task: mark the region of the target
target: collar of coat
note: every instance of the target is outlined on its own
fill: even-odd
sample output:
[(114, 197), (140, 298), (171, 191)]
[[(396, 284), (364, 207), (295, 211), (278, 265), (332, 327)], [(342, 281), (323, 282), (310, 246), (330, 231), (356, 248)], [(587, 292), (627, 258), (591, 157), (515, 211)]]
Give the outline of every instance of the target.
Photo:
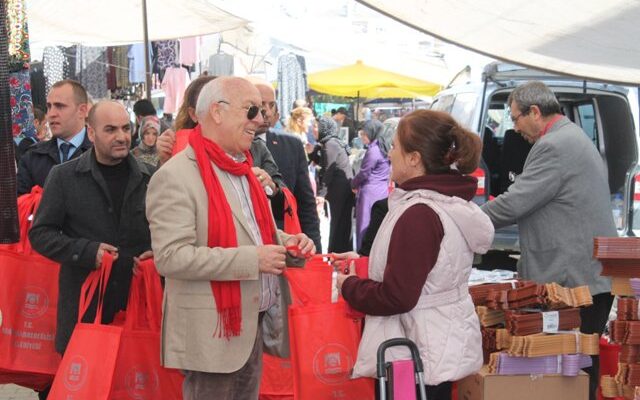
[[(49, 154), (53, 158), (59, 162), (59, 150), (56, 138), (52, 138), (46, 141), (37, 143), (33, 145), (32, 152), (40, 154)], [(82, 143), (79, 147), (77, 151), (83, 154), (87, 150), (93, 148), (93, 143), (90, 141), (85, 126), (85, 135), (84, 139)]]
[[(127, 162), (129, 165), (130, 177), (137, 181), (144, 176), (150, 178), (154, 171), (154, 167), (136, 159), (130, 152), (127, 157), (123, 162)], [(95, 150), (93, 149), (84, 153), (78, 160), (76, 167), (76, 171), (81, 173), (88, 172), (97, 171), (98, 166), (95, 154)]]

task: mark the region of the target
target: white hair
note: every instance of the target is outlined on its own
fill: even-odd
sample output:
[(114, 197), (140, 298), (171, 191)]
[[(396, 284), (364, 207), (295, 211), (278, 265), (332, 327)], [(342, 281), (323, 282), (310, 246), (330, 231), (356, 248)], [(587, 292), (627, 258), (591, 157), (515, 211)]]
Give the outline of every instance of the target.
[(197, 100), (195, 111), (196, 116), (200, 120), (204, 118), (210, 109), (212, 103), (225, 100), (225, 94), (224, 88), (226, 81), (230, 79), (230, 77), (219, 77), (209, 82), (202, 88)]

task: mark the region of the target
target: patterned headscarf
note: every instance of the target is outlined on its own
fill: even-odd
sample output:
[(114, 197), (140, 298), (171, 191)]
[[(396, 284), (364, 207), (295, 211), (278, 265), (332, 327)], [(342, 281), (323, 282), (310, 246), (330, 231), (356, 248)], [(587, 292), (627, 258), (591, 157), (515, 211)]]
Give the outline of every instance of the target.
[(142, 142), (143, 135), (146, 130), (152, 128), (156, 130), (158, 137), (160, 134), (160, 129), (161, 129), (159, 120), (157, 116), (146, 116), (141, 119), (138, 135), (138, 141)]
[(332, 137), (337, 137), (338, 127), (336, 122), (332, 118), (324, 116), (321, 116), (318, 120), (318, 140), (320, 143), (324, 143)]

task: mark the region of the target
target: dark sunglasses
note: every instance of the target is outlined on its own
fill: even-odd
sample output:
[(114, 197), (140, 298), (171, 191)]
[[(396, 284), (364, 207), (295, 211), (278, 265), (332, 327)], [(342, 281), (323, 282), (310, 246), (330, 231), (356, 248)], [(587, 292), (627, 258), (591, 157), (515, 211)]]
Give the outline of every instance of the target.
[[(253, 120), (260, 112), (262, 115), (264, 119), (266, 113), (267, 112), (263, 109), (255, 105), (251, 105), (253, 106), (245, 107), (239, 107), (248, 111), (246, 115), (248, 120)], [(221, 100), (217, 102), (219, 103), (223, 103), (228, 105), (232, 104), (228, 102), (223, 100)]]

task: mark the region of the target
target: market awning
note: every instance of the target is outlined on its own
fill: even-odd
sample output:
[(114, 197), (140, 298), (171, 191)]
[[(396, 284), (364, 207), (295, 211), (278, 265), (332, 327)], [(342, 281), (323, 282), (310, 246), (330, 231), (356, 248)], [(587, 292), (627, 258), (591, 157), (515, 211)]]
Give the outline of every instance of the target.
[(308, 75), (308, 84), (311, 89), (318, 92), (338, 96), (372, 98), (406, 98), (432, 96), (442, 89), (440, 85), (368, 66), (359, 61), (355, 64), (314, 73)]
[(386, 1), (382, 0), (356, 0), (410, 26), (451, 43), (503, 60), (543, 70), (568, 74), (582, 78), (628, 84), (640, 84), (640, 6), (640, 2), (628, 0), (570, 0), (564, 1), (548, 0), (527, 1), (523, 0), (404, 0)]
[[(27, 0), (28, 25), (30, 41), (55, 44), (70, 43), (98, 46), (127, 44), (144, 41), (143, 33), (142, 0)], [(203, 0), (147, 0), (149, 40), (163, 40), (197, 36), (221, 32), (245, 25), (247, 21), (233, 15)]]

